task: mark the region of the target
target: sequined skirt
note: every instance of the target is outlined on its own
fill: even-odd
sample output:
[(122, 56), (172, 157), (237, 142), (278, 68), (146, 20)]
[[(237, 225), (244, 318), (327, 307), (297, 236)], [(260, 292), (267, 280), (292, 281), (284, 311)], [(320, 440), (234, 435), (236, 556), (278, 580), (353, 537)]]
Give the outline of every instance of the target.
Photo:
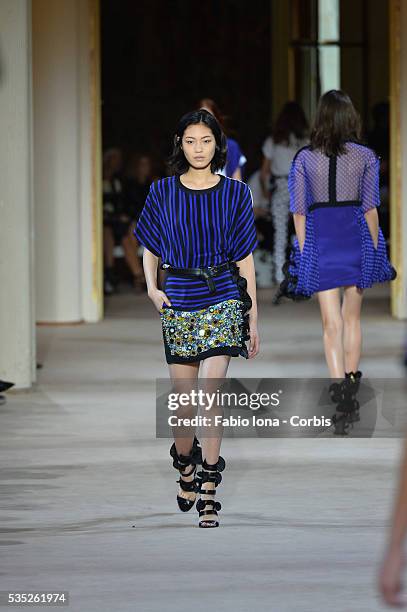
[(247, 316), (245, 312), (245, 306), (241, 299), (227, 299), (202, 309), (191, 311), (179, 310), (169, 307), (161, 308), (160, 313), (166, 359), (167, 363), (185, 363), (198, 361), (211, 356), (224, 354), (232, 356), (247, 355), (246, 341), (249, 337)]

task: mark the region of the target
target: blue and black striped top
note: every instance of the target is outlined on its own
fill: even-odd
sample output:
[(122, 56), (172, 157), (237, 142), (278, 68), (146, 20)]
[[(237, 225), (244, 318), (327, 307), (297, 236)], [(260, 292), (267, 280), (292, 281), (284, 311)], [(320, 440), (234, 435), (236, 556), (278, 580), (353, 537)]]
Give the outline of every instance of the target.
[[(238, 180), (222, 176), (217, 184), (210, 188), (200, 190), (190, 189), (182, 184), (178, 175), (161, 179), (152, 184), (143, 209), (134, 232), (140, 243), (157, 256), (162, 258), (162, 262), (177, 267), (207, 267), (230, 261), (238, 262), (250, 254), (258, 245), (256, 233), (251, 192), (246, 184)], [(170, 299), (173, 308), (188, 310), (200, 309), (227, 299), (239, 299), (239, 291), (229, 269), (214, 278), (216, 293), (210, 294), (206, 282), (200, 278), (188, 278), (168, 274), (163, 290)]]

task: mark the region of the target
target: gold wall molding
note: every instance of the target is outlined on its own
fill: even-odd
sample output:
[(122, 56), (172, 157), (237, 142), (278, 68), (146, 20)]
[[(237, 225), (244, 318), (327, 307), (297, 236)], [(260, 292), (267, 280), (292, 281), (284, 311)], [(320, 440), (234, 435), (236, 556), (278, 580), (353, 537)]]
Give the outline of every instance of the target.
[(103, 318), (103, 269), (102, 216), (102, 181), (101, 170), (102, 164), (101, 160), (102, 154), (101, 149), (102, 145), (101, 132), (101, 71), (100, 26), (100, 5), (99, 0), (84, 0), (88, 3), (89, 25), (89, 45), (90, 79), (91, 127), (91, 148), (92, 188), (92, 297), (97, 305), (99, 318)]
[(401, 0), (390, 0), (389, 7), (389, 15), (390, 73), (390, 212), (391, 260), (398, 273), (397, 279), (391, 283), (391, 305), (392, 315), (401, 318), (403, 314), (403, 306), (405, 290), (404, 284), (403, 259), (402, 204), (402, 167), (401, 126), (401, 31), (402, 27)]

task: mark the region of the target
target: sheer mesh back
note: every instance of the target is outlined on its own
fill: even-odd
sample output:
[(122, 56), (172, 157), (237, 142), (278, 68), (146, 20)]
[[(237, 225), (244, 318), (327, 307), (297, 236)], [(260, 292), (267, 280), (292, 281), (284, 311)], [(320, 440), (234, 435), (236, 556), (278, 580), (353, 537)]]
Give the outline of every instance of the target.
[[(361, 201), (363, 213), (380, 204), (379, 185), (379, 170), (380, 160), (372, 150), (365, 146), (349, 142), (346, 144), (347, 153), (336, 157), (336, 178), (335, 182), (336, 192), (335, 202), (354, 201)], [(330, 158), (319, 151), (305, 147), (298, 152), (292, 163), (288, 181), (288, 186), (290, 194), (290, 212), (305, 215), (311, 204), (318, 202), (326, 202), (330, 201), (329, 184), (329, 162)]]

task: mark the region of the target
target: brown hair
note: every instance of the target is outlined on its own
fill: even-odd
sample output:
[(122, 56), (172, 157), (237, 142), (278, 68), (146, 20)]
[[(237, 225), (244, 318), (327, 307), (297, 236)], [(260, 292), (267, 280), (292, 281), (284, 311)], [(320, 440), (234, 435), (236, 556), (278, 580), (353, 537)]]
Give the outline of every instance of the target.
[(361, 123), (359, 115), (354, 107), (350, 97), (344, 92), (340, 90), (330, 90), (320, 97), (310, 138), (312, 149), (318, 149), (328, 156), (344, 154), (346, 150), (345, 145), (346, 141), (350, 141), (361, 142)]

